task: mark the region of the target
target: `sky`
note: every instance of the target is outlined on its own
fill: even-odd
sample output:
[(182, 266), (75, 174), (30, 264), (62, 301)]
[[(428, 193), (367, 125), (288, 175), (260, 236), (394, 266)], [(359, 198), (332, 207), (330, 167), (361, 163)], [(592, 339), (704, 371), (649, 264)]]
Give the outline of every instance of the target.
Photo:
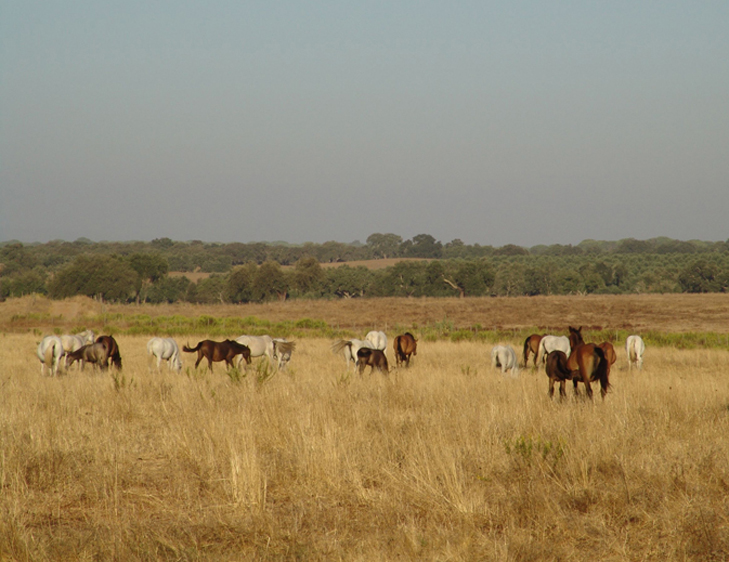
[(612, 240), (666, 236), (682, 240), (727, 240), (729, 207), (729, 4), (726, 0), (656, 1), (362, 1), (72, 1), (0, 0), (0, 241), (45, 242), (50, 240), (147, 241), (159, 238), (213, 242), (285, 241), (291, 243), (366, 240), (371, 233), (395, 233), (407, 240), (419, 234), (483, 245), (576, 244), (585, 239)]

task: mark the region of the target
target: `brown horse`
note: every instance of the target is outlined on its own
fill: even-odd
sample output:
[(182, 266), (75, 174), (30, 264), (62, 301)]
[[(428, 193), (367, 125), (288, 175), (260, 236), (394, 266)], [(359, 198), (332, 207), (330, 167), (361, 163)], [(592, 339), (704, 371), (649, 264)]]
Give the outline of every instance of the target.
[(534, 369), (537, 365), (537, 360), (539, 345), (543, 336), (538, 334), (532, 334), (526, 338), (524, 343), (523, 350), (524, 367), (526, 368), (528, 363), (529, 356), (530, 352), (533, 356)]
[(79, 361), (82, 371), (86, 363), (92, 363), (94, 367), (99, 366), (102, 371), (108, 369), (109, 350), (106, 343), (100, 342), (96, 342), (91, 344), (87, 344), (75, 351), (67, 352), (66, 357), (66, 363), (68, 369), (75, 361)]
[(606, 341), (599, 344), (598, 343), (598, 347), (603, 350), (603, 352), (610, 366), (611, 366), (617, 361), (617, 356), (613, 345), (609, 342)]
[(197, 360), (195, 364), (196, 369), (204, 356), (207, 360), (209, 369), (212, 373), (212, 369), (213, 362), (225, 361), (229, 368), (234, 367), (233, 360), (237, 355), (242, 355), (246, 361), (247, 365), (251, 363), (251, 353), (249, 347), (232, 340), (226, 340), (222, 342), (218, 342), (210, 340), (203, 340), (198, 343), (196, 347), (191, 348), (187, 345), (183, 346), (183, 351), (191, 353), (197, 352)]
[(559, 390), (561, 399), (566, 396), (565, 387), (566, 381), (573, 378), (573, 374), (567, 366), (568, 359), (566, 354), (562, 351), (556, 350), (551, 352), (546, 356), (545, 365), (546, 373), (550, 380), (549, 391), (550, 399), (554, 394), (554, 387), (555, 383), (559, 382), (560, 386)]
[(396, 364), (399, 368), (404, 362), (406, 367), (409, 367), (411, 355), (417, 355), (417, 341), (411, 333), (407, 332), (404, 334), (396, 336), (393, 342), (393, 347), (395, 354)]
[(371, 368), (370, 374), (376, 369), (386, 374), (389, 372), (389, 368), (387, 359), (383, 351), (362, 347), (357, 352), (359, 371), (360, 375), (362, 375), (366, 366), (370, 366)]
[(103, 343), (108, 348), (108, 356), (106, 362), (106, 366), (109, 367), (109, 362), (118, 369), (121, 370), (122, 366), (122, 360), (120, 354), (118, 345), (116, 341), (112, 336), (104, 335), (97, 337), (96, 343)]
[(576, 393), (578, 382), (584, 382), (588, 396), (591, 400), (593, 394), (590, 382), (600, 381), (601, 388), (601, 395), (603, 400), (610, 386), (609, 379), (609, 370), (610, 365), (602, 349), (593, 343), (585, 344), (581, 334), (581, 327), (577, 329), (569, 326), (569, 336), (571, 348), (571, 352), (567, 362), (567, 367), (573, 374), (573, 383)]

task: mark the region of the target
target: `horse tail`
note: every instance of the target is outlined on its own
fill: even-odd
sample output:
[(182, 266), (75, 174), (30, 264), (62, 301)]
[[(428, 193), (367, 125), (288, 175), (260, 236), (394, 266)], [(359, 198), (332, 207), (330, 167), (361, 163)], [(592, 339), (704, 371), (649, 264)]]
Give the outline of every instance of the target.
[(183, 345), (183, 351), (186, 352), (191, 352), (189, 353), (195, 352), (199, 350), (203, 342), (202, 341), (198, 343), (196, 347), (192, 348), (187, 345)]
[(332, 344), (331, 348), (333, 353), (337, 354), (342, 352), (345, 347), (349, 346), (351, 350), (351, 341), (345, 340), (340, 340)]
[(528, 353), (530, 348), (530, 344), (531, 336), (528, 336), (525, 341), (523, 347), (523, 353), (524, 365), (526, 368), (528, 361)]
[(603, 398), (610, 388), (609, 375), (610, 364), (603, 350), (599, 347), (595, 347), (595, 354), (599, 357), (598, 365), (593, 378), (599, 380), (601, 387), (601, 393)]

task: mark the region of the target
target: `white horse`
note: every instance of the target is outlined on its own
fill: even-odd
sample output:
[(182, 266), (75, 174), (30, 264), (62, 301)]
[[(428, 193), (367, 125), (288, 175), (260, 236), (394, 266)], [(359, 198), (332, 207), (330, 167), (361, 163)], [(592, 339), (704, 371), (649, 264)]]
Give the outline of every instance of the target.
[(162, 359), (168, 361), (168, 369), (172, 371), (173, 367), (176, 371), (180, 372), (182, 368), (182, 362), (178, 345), (174, 339), (170, 338), (166, 338), (154, 337), (148, 341), (147, 346), (148, 355), (156, 357), (157, 368), (159, 371)]
[(273, 338), (274, 350), (274, 357), (278, 357), (277, 368), (280, 370), (284, 370), (291, 358), (292, 353), (295, 348), (295, 342), (291, 342), (281, 338)]
[(492, 367), (501, 369), (502, 374), (506, 374), (507, 371), (511, 371), (511, 375), (515, 377), (518, 376), (519, 369), (518, 365), (517, 356), (513, 348), (509, 345), (497, 345), (492, 348), (491, 355)]
[(545, 362), (547, 354), (553, 351), (562, 351), (569, 357), (571, 350), (570, 342), (568, 337), (564, 336), (545, 335), (540, 341), (537, 359), (537, 364), (542, 364)]
[(386, 351), (387, 345), (387, 337), (385, 333), (381, 331), (374, 331), (374, 330), (367, 333), (364, 340), (371, 343), (371, 348), (379, 350)]
[(643, 356), (645, 349), (645, 343), (639, 335), (629, 335), (626, 341), (626, 351), (629, 371), (634, 363), (640, 371), (642, 368)]
[[(265, 356), (269, 359), (269, 363), (272, 367), (281, 368), (282, 365), (289, 360), (296, 344), (280, 338), (274, 340), (270, 335), (254, 336), (243, 335), (236, 339), (237, 342), (246, 346), (250, 349), (250, 358)], [(239, 366), (243, 358), (239, 357), (236, 364)], [(285, 355), (287, 357), (283, 362), (282, 359)]]
[(43, 338), (37, 348), (37, 355), (41, 363), (41, 375), (45, 375), (45, 369), (49, 368), (55, 377), (57, 374), (59, 365), (62, 358), (65, 354), (61, 338), (57, 336), (51, 335)]
[(357, 353), (361, 348), (368, 348), (373, 349), (373, 346), (371, 342), (367, 340), (351, 339), (353, 340), (340, 340), (332, 344), (331, 348), (334, 354), (343, 354), (347, 363), (347, 370), (351, 361), (356, 368), (358, 360)]
[(63, 346), (65, 352), (71, 352), (76, 351), (85, 345), (94, 343), (95, 339), (95, 335), (93, 331), (89, 330), (84, 331), (74, 335), (64, 335), (60, 336)]

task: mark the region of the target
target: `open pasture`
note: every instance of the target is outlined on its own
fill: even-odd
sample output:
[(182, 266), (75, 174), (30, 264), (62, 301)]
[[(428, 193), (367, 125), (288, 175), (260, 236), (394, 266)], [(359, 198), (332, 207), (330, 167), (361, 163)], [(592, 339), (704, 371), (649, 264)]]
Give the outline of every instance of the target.
[[(34, 334), (0, 334), (0, 487), (0, 558), (23, 560), (173, 559), (178, 560), (723, 560), (729, 557), (729, 352), (648, 347), (642, 372), (628, 371), (622, 342), (616, 342), (618, 360), (611, 372), (612, 389), (605, 400), (575, 400), (569, 387), (566, 401), (548, 400), (546, 374), (525, 368), (517, 379), (504, 377), (490, 366), (490, 345), (472, 342), (421, 342), (411, 367), (360, 377), (329, 351), (330, 339), (299, 339), (288, 370), (270, 377), (254, 363), (245, 377), (216, 363), (213, 373), (192, 370), (195, 355), (183, 353), (183, 372), (157, 371), (146, 352), (147, 336), (116, 336), (125, 365), (122, 373), (72, 370), (57, 378), (40, 377)], [(207, 334), (176, 339), (193, 345)], [(522, 341), (502, 341), (520, 351)]]

